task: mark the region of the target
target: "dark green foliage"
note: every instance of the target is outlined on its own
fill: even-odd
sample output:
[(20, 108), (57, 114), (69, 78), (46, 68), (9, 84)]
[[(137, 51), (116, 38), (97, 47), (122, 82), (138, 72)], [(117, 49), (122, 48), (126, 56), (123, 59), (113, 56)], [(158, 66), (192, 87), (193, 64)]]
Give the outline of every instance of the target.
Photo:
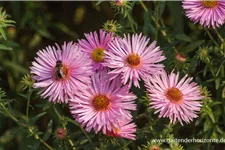
[[(218, 139), (225, 138), (225, 31), (225, 27), (223, 24), (218, 30), (209, 29), (205, 29), (198, 24), (194, 24), (184, 16), (184, 12), (179, 1), (174, 2), (164, 1), (148, 1), (144, 2), (138, 1), (126, 2), (123, 6), (118, 6), (113, 2), (43, 2), (1, 2), (0, 9), (0, 124), (0, 150), (45, 150), (49, 149), (64, 150), (115, 150), (119, 149), (124, 150), (149, 149), (154, 146), (158, 146), (162, 149), (182, 150), (183, 149), (197, 150), (204, 149), (208, 150), (215, 149), (222, 149), (225, 145), (225, 139), (223, 143), (201, 143), (155, 142), (151, 139), (171, 139), (169, 140), (191, 138), (200, 139), (204, 138), (209, 139)], [(65, 41), (77, 41), (78, 38), (84, 37), (84, 33), (97, 30), (103, 27), (109, 30), (107, 23), (113, 23), (117, 26), (116, 35), (122, 35), (125, 33), (142, 33), (151, 38), (151, 41), (157, 40), (157, 44), (163, 51), (167, 59), (163, 62), (168, 72), (172, 71), (179, 72), (181, 77), (187, 74), (193, 77), (193, 80), (202, 86), (201, 89), (204, 97), (202, 100), (202, 108), (198, 118), (189, 124), (170, 124), (168, 119), (159, 119), (158, 114), (154, 114), (154, 110), (149, 109), (149, 99), (145, 91), (134, 88), (131, 90), (139, 97), (136, 101), (137, 107), (137, 111), (133, 111), (134, 121), (137, 124), (136, 141), (112, 137), (108, 137), (100, 133), (96, 135), (94, 132), (86, 133), (84, 129), (73, 119), (69, 111), (68, 105), (59, 105), (48, 102), (47, 99), (42, 99), (37, 95), (38, 90), (32, 88), (33, 82), (29, 73), (29, 68), (38, 50), (43, 49), (48, 45), (61, 44)], [(58, 128), (64, 128), (67, 132), (67, 136), (64, 140), (56, 138), (55, 133)], [(178, 54), (186, 59), (177, 59)]]

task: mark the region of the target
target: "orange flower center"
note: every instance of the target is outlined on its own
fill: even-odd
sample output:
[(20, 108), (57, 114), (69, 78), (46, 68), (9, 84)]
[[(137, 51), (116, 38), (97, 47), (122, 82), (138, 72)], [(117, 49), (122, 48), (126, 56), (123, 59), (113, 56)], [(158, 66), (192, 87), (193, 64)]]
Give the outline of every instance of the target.
[(140, 56), (138, 54), (132, 53), (130, 54), (129, 54), (126, 60), (129, 66), (133, 67), (137, 67), (140, 63)]
[(176, 103), (180, 103), (182, 99), (183, 95), (181, 91), (178, 89), (174, 87), (170, 88), (169, 88), (166, 93), (166, 97), (172, 102)]
[(57, 81), (58, 80), (62, 80), (68, 78), (68, 77), (70, 74), (70, 69), (64, 64), (63, 64), (61, 60), (58, 60), (56, 63), (56, 65), (54, 69), (54, 75)]
[(202, 1), (202, 3), (205, 7), (210, 8), (212, 8), (218, 5), (218, 1)]
[(93, 100), (93, 104), (96, 111), (103, 111), (107, 109), (109, 105), (110, 101), (105, 95), (98, 94), (100, 95), (95, 96)]
[(118, 137), (118, 136), (120, 132), (120, 130), (113, 125), (110, 126), (113, 128), (113, 131), (109, 131), (109, 130), (106, 131), (106, 135), (114, 137)]
[(92, 53), (91, 52), (91, 57), (94, 62), (99, 63), (97, 62), (102, 62), (104, 59), (104, 54), (105, 56), (104, 51), (104, 49), (100, 47), (101, 48), (98, 48), (94, 49)]

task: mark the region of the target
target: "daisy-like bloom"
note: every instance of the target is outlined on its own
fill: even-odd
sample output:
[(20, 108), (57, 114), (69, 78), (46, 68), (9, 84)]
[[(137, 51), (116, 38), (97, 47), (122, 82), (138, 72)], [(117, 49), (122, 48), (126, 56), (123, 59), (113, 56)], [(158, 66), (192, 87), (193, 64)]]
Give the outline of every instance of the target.
[(107, 68), (102, 65), (102, 64), (104, 61), (105, 52), (109, 50), (108, 44), (112, 41), (114, 37), (112, 32), (108, 33), (102, 30), (101, 29), (98, 36), (97, 32), (90, 32), (89, 34), (85, 34), (85, 36), (87, 40), (83, 39), (79, 40), (78, 42), (81, 48), (81, 50), (89, 55), (92, 61), (93, 69), (94, 70), (101, 70)]
[(202, 26), (210, 28), (212, 26), (213, 28), (221, 26), (225, 21), (225, 1), (204, 1), (206, 0), (201, 1), (189, 0), (184, 0), (182, 5), (186, 12), (186, 16), (195, 23), (200, 22), (200, 23)]
[(133, 123), (131, 123), (131, 120), (124, 119), (122, 120), (121, 120), (115, 123), (111, 124), (112, 129), (110, 132), (109, 130), (103, 131), (103, 133), (109, 136), (116, 137), (126, 138), (128, 139), (135, 140), (136, 136), (134, 133), (136, 132), (136, 125)]
[(110, 68), (115, 69), (111, 71), (108, 73), (113, 75), (113, 77), (117, 77), (118, 75), (122, 74), (122, 83), (125, 84), (129, 81), (129, 87), (133, 82), (136, 87), (140, 87), (138, 81), (152, 74), (156, 74), (160, 73), (164, 66), (163, 64), (157, 64), (160, 62), (164, 60), (166, 58), (161, 54), (163, 53), (158, 46), (157, 48), (156, 45), (156, 41), (152, 42), (149, 46), (148, 43), (150, 39), (145, 36), (142, 36), (142, 34), (136, 34), (132, 36), (132, 38), (131, 39), (129, 33), (128, 36), (124, 35), (124, 38), (116, 38), (109, 44), (110, 50), (111, 51), (106, 52), (106, 57), (105, 55), (106, 63), (103, 63)]
[(31, 72), (33, 75), (33, 79), (37, 82), (32, 86), (35, 88), (42, 88), (39, 93), (41, 97), (45, 98), (49, 97), (49, 101), (56, 103), (68, 103), (68, 99), (74, 97), (72, 96), (78, 92), (79, 88), (87, 88), (87, 85), (91, 83), (90, 77), (93, 73), (92, 69), (91, 62), (88, 58), (88, 56), (81, 52), (77, 45), (71, 42), (67, 44), (66, 43), (60, 48), (57, 44), (56, 46), (57, 48), (49, 46), (44, 50), (40, 50), (37, 54), (38, 55), (32, 63)]
[(196, 83), (192, 82), (192, 78), (188, 78), (186, 74), (180, 81), (178, 81), (179, 73), (176, 74), (172, 72), (169, 76), (168, 76), (164, 70), (163, 73), (159, 75), (155, 75), (150, 77), (145, 81), (147, 89), (149, 93), (149, 97), (151, 101), (150, 103), (150, 107), (156, 109), (156, 113), (160, 112), (159, 117), (169, 117), (171, 123), (175, 123), (177, 120), (183, 125), (182, 121), (189, 123), (195, 118), (197, 117), (197, 113), (199, 112), (201, 107), (201, 103), (200, 100), (204, 97), (201, 94), (199, 86)]
[(93, 128), (96, 133), (102, 130), (105, 134), (107, 130), (112, 132), (112, 125), (119, 120), (128, 119), (132, 118), (130, 110), (136, 110), (136, 104), (134, 104), (136, 97), (134, 94), (129, 92), (129, 88), (127, 85), (123, 86), (119, 77), (112, 80), (108, 80), (112, 77), (105, 71), (100, 71), (93, 75), (91, 79), (92, 79), (92, 83), (89, 90), (82, 90), (81, 93), (71, 100), (70, 105), (70, 109), (71, 113), (77, 122), (81, 123), (82, 126), (85, 127), (88, 132)]

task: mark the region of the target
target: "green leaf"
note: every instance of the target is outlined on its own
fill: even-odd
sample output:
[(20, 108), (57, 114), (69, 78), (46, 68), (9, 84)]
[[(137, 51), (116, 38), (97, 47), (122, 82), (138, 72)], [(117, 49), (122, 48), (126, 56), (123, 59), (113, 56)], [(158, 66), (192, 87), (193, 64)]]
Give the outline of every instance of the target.
[(212, 107), (223, 103), (219, 101), (215, 102), (213, 102), (208, 105), (211, 107), (212, 109)]
[(41, 111), (44, 111), (50, 108), (54, 105), (52, 102), (44, 101), (44, 102), (39, 104), (35, 104), (35, 107), (37, 107), (41, 109), (43, 110)]
[(218, 78), (215, 80), (216, 90), (220, 89), (219, 88), (220, 84), (220, 78)]
[(31, 25), (35, 31), (36, 30), (42, 37), (44, 37), (48, 39), (54, 39), (54, 38), (50, 33), (45, 27), (40, 27), (37, 25), (33, 23), (31, 23)]
[(10, 47), (8, 47), (2, 44), (0, 44), (0, 49), (3, 50), (12, 50), (12, 48)]
[(97, 1), (99, 2), (96, 2), (95, 6), (96, 4), (96, 6), (100, 5), (103, 1)]
[(53, 124), (53, 123), (52, 119), (51, 119), (48, 124), (47, 129), (43, 137), (43, 140), (46, 141), (48, 140), (52, 133), (53, 129), (52, 130)]
[(5, 60), (3, 63), (4, 67), (9, 68), (7, 69), (11, 69), (19, 73), (27, 74), (26, 73), (28, 72), (27, 68), (25, 68), (17, 63), (16, 62), (8, 61), (10, 60)]
[(188, 36), (187, 35), (180, 33), (182, 34), (176, 34), (175, 37), (176, 39), (187, 42), (191, 42), (193, 40)]
[(26, 99), (27, 99), (27, 95), (20, 93), (17, 94)]
[(54, 24), (58, 31), (59, 30), (60, 30), (65, 33), (71, 36), (72, 38), (77, 39), (78, 39), (79, 35), (75, 32), (70, 30), (70, 28), (68, 28), (65, 24), (61, 23), (57, 23), (55, 24)]
[(5, 40), (7, 40), (6, 34), (4, 30), (1, 28), (0, 27), (0, 32), (2, 36), (4, 39)]
[(159, 4), (159, 17), (160, 19), (163, 14), (165, 10), (166, 2), (160, 1)]
[(33, 117), (29, 120), (29, 124), (33, 125), (31, 124), (33, 124), (40, 118), (46, 114), (46, 112), (43, 112), (39, 114), (34, 117)]
[(198, 40), (200, 41), (192, 42), (192, 43), (185, 46), (181, 51), (182, 52), (188, 53), (193, 51), (200, 46), (206, 41), (204, 40)]
[(213, 123), (215, 123), (215, 119), (211, 108), (209, 107), (207, 107), (206, 111)]
[(5, 20), (4, 23), (15, 24), (16, 22), (12, 20)]
[(179, 33), (183, 33), (184, 29), (184, 18), (182, 14), (181, 16), (181, 12), (183, 11), (179, 1), (175, 1), (177, 2), (171, 2), (167, 3), (167, 4), (172, 16), (173, 16), (173, 20), (171, 17), (170, 19), (174, 21), (173, 26), (175, 27), (174, 30), (175, 32)]
[(225, 86), (222, 91), (222, 98), (225, 98)]
[(0, 28), (10, 27), (14, 27), (16, 26), (12, 24), (2, 23), (1, 25), (0, 23)]
[(150, 11), (146, 12), (144, 14), (144, 24), (143, 31), (145, 35), (149, 34), (150, 32), (152, 35), (153, 37), (156, 30), (155, 26), (153, 24), (152, 19), (151, 21), (152, 12)]

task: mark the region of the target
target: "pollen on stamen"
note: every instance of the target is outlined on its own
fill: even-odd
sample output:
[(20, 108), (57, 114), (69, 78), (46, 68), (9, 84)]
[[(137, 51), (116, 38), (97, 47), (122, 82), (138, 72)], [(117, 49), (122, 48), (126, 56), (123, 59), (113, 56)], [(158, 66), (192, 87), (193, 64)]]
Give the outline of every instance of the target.
[(138, 54), (132, 53), (130, 54), (129, 54), (126, 60), (129, 66), (134, 67), (135, 67), (139, 66), (140, 62), (140, 56)]
[(95, 96), (93, 100), (93, 105), (96, 111), (103, 111), (107, 109), (109, 105), (110, 101), (109, 98), (108, 98), (104, 95), (98, 94), (100, 95)]
[(176, 103), (180, 103), (182, 100), (183, 96), (182, 92), (178, 89), (174, 87), (170, 88), (169, 88), (166, 93), (166, 97), (172, 102)]
[(104, 57), (105, 53), (104, 54), (104, 49), (100, 47), (101, 48), (98, 48), (94, 49), (92, 53), (91, 52), (91, 57), (93, 61), (98, 63), (99, 62), (103, 62), (104, 61)]
[(204, 1), (206, 0), (202, 1), (202, 3), (205, 7), (209, 8), (213, 8), (213, 7), (217, 6), (218, 2), (219, 1)]

